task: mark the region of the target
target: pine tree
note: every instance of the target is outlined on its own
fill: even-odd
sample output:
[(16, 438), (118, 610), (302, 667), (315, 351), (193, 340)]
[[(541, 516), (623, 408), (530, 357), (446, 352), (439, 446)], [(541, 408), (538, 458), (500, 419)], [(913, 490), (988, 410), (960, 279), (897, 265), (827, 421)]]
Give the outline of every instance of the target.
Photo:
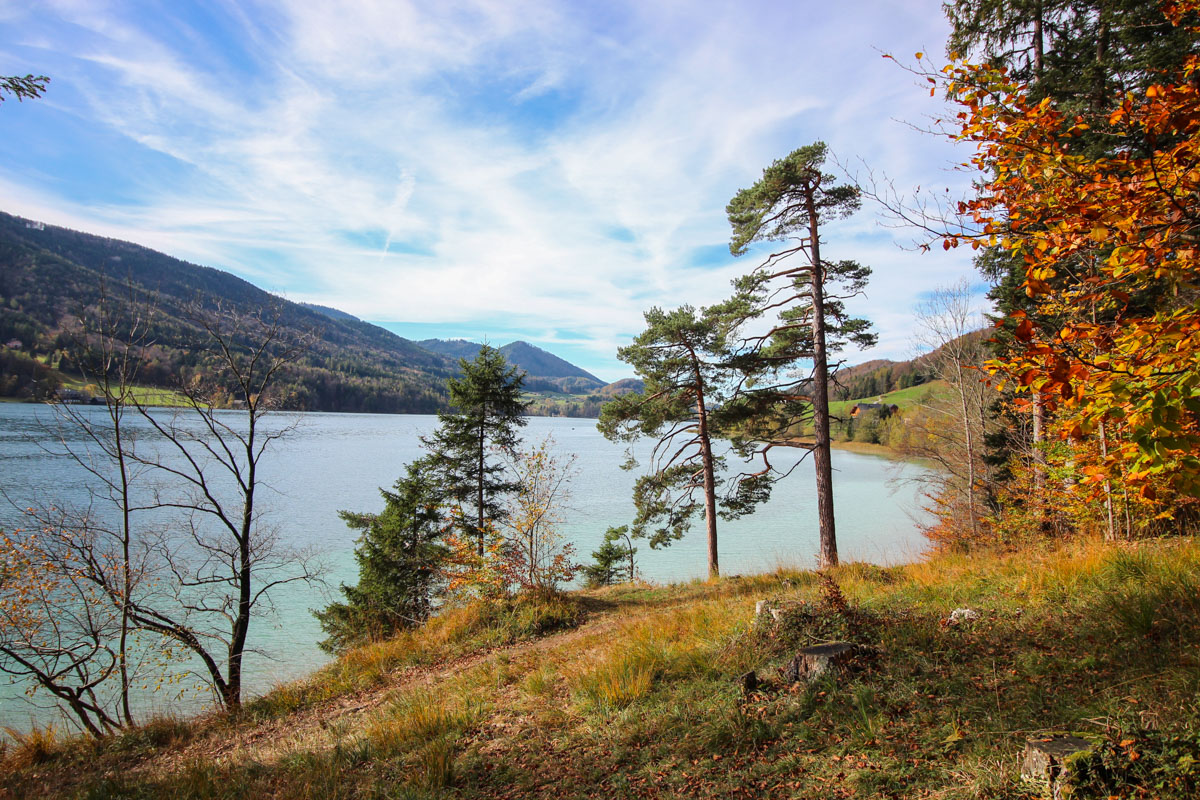
[(439, 413), (439, 428), (430, 436), (421, 439), (429, 454), (427, 462), (432, 475), (436, 477), (448, 503), (459, 507), (462, 532), (477, 539), (481, 554), (490, 521), (501, 521), (505, 515), (502, 497), (520, 488), (497, 456), (512, 455), (520, 441), (518, 430), (527, 423), (523, 416), (528, 406), (521, 397), (523, 377), (497, 349), (484, 344), (473, 361), (460, 360), (461, 377), (448, 381), (452, 411)]
[[(860, 191), (854, 186), (835, 183), (836, 177), (821, 171), (827, 155), (826, 144), (819, 142), (798, 149), (765, 169), (759, 182), (738, 192), (726, 208), (732, 231), (730, 251), (742, 256), (754, 242), (785, 241), (794, 243), (768, 256), (753, 272), (735, 281), (735, 297), (714, 312), (724, 316), (726, 325), (734, 327), (767, 317), (768, 330), (749, 338), (743, 351), (730, 362), (743, 373), (740, 385), (722, 409), (722, 423), (727, 430), (741, 432), (733, 438), (735, 449), (746, 455), (756, 448), (764, 461), (771, 446), (803, 446), (814, 454), (820, 537), (819, 563), (824, 567), (838, 564), (834, 519), (830, 441), (829, 392), (830, 356), (848, 341), (865, 347), (875, 343), (866, 320), (846, 317), (843, 299), (861, 292), (871, 269), (852, 261), (827, 262), (821, 255), (821, 230), (824, 223), (850, 215), (860, 207)], [(812, 419), (815, 441), (801, 444), (796, 437), (800, 424)], [(811, 374), (799, 377), (795, 371), (800, 361), (812, 362)], [(773, 472), (768, 461), (757, 478)], [(843, 287), (841, 294), (830, 293), (837, 286)]]
[[(649, 543), (656, 548), (684, 535), (698, 511), (704, 515), (708, 548), (708, 570), (711, 578), (720, 575), (717, 542), (718, 490), (723, 459), (712, 450), (715, 433), (710, 426), (711, 409), (720, 401), (719, 391), (728, 383), (726, 332), (705, 310), (698, 313), (689, 305), (667, 312), (655, 307), (644, 314), (647, 326), (631, 345), (619, 349), (618, 357), (632, 366), (645, 385), (641, 392), (619, 395), (603, 407), (598, 428), (609, 440), (631, 442), (644, 438), (656, 439), (650, 458), (649, 472), (638, 479), (633, 490), (636, 510), (634, 536), (645, 535), (647, 527), (654, 526)], [(744, 503), (745, 493), (721, 504), (726, 518), (746, 513), (752, 505)], [(631, 456), (625, 468), (638, 466)]]

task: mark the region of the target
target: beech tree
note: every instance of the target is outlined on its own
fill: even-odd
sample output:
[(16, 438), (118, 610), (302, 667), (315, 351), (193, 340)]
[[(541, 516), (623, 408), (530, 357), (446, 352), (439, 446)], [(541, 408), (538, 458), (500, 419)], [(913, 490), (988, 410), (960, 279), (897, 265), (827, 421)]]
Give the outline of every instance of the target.
[[(632, 366), (645, 385), (643, 391), (618, 396), (603, 406), (598, 428), (607, 439), (631, 443), (642, 438), (654, 439), (648, 473), (638, 478), (633, 492), (637, 515), (633, 525), (634, 535), (644, 535), (651, 526), (650, 545), (656, 548), (684, 535), (698, 511), (704, 516), (708, 548), (708, 570), (711, 578), (719, 575), (717, 527), (719, 474), (724, 460), (713, 453), (711, 411), (728, 373), (725, 329), (707, 311), (685, 306), (668, 312), (654, 307), (644, 315), (647, 327), (631, 345), (618, 349), (618, 358)], [(724, 502), (726, 516), (735, 516), (748, 510), (751, 483), (746, 483), (742, 492)], [(631, 455), (624, 468), (631, 469), (638, 465)]]
[[(866, 320), (847, 317), (843, 300), (862, 291), (870, 270), (854, 261), (825, 261), (821, 251), (823, 225), (857, 211), (861, 201), (858, 187), (837, 183), (835, 176), (822, 171), (827, 155), (827, 145), (818, 141), (772, 163), (754, 185), (737, 193), (726, 208), (732, 231), (730, 250), (736, 256), (745, 254), (752, 244), (765, 241), (790, 243), (783, 249), (770, 254), (755, 270), (734, 282), (735, 296), (716, 310), (728, 327), (765, 325), (765, 329), (743, 340), (731, 363), (741, 374), (722, 415), (739, 453), (757, 452), (763, 469), (744, 478), (757, 482), (776, 471), (769, 459), (769, 449), (781, 445), (806, 448), (814, 456), (820, 536), (820, 566), (838, 564), (833, 501), (829, 416), (830, 356), (848, 343), (869, 347), (875, 340)], [(811, 418), (814, 434), (812, 442), (798, 440), (798, 427)], [(801, 361), (813, 364), (807, 376), (795, 372)]]
[(510, 366), (500, 351), (484, 344), (473, 361), (460, 360), (461, 376), (448, 380), (452, 411), (438, 413), (439, 428), (422, 441), (429, 454), (427, 463), (439, 482), (448, 502), (459, 505), (458, 525), (463, 533), (476, 539), (478, 554), (483, 555), (489, 525), (503, 519), (506, 513), (502, 498), (519, 489), (519, 484), (507, 470), (503, 457), (512, 455), (520, 441), (519, 429), (527, 423), (524, 417), (527, 405), (521, 397), (523, 376), (515, 366)]
[[(1155, 75), (1142, 90), (1107, 97), (1103, 125), (1115, 142), (1134, 143), (1108, 152), (1085, 146), (1094, 134), (1092, 119), (1047, 95), (1039, 101), (1031, 89), (996, 68), (960, 63), (944, 69), (946, 88), (962, 109), (951, 133), (976, 147), (973, 164), (983, 176), (977, 196), (959, 206), (960, 215), (972, 224), (944, 238), (947, 248), (962, 243), (999, 249), (1020, 265), (1019, 284), (1030, 304), (1007, 313), (1015, 344), (992, 363), (1023, 403), (1033, 396), (1052, 414), (1052, 432), (1071, 445), (1074, 478), (1104, 504), (1106, 535), (1116, 537), (1115, 501), (1141, 503), (1145, 521), (1194, 513), (1200, 489), (1200, 402), (1197, 398), (1200, 315), (1196, 305), (1197, 155), (1200, 151), (1200, 100), (1195, 81), (1200, 62), (1194, 54), (1200, 3), (1190, 0), (1165, 7), (1163, 19), (1190, 37), (1180, 71)], [(1129, 487), (1137, 493), (1127, 501), (1117, 497), (1113, 487)]]

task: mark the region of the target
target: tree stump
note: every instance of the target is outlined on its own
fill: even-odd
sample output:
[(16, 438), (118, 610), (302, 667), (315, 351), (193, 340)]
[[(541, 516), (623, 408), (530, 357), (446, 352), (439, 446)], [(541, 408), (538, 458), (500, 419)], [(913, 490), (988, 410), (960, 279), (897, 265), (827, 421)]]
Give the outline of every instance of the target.
[(796, 655), (783, 669), (783, 678), (787, 683), (810, 682), (832, 670), (843, 668), (859, 654), (860, 648), (856, 645), (846, 642), (835, 642), (802, 648)]
[(1090, 749), (1091, 743), (1079, 737), (1064, 735), (1056, 735), (1047, 737), (1027, 740), (1022, 764), (1021, 777), (1025, 780), (1039, 784), (1048, 789), (1051, 797), (1058, 800), (1062, 797), (1062, 777), (1064, 765), (1068, 758), (1076, 753)]
[(756, 603), (754, 618), (754, 623), (759, 623), (763, 618), (767, 614), (771, 611), (770, 601), (766, 600), (758, 600)]
[(739, 677), (738, 682), (741, 686), (743, 695), (748, 696), (759, 688), (759, 680), (756, 671), (750, 670)]

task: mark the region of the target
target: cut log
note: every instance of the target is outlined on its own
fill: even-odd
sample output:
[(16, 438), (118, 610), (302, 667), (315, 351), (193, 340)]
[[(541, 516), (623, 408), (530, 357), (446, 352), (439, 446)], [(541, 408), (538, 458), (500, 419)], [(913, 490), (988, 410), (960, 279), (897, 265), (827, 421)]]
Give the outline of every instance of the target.
[(796, 655), (783, 669), (783, 677), (786, 682), (791, 683), (812, 681), (832, 670), (843, 668), (858, 656), (861, 648), (851, 643), (842, 642), (824, 644), (802, 648)]
[(1090, 749), (1091, 743), (1079, 737), (1064, 735), (1052, 736), (1027, 740), (1022, 765), (1021, 775), (1023, 779), (1036, 783), (1049, 790), (1049, 795), (1056, 800), (1060, 800), (1063, 795), (1062, 777), (1065, 762), (1071, 756), (1082, 751)]

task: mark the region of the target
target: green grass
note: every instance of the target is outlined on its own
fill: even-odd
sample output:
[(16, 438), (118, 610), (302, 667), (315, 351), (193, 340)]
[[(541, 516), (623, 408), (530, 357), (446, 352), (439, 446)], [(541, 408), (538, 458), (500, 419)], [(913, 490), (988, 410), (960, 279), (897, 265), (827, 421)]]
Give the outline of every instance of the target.
[(937, 380), (928, 383), (896, 390), (891, 392), (876, 396), (845, 401), (834, 401), (830, 403), (830, 413), (835, 416), (848, 416), (853, 406), (858, 403), (881, 403), (897, 405), (902, 411), (924, 402), (926, 398), (931, 396), (936, 397), (946, 394), (950, 389), (944, 381)]
[[(1200, 544), (1185, 540), (1114, 547), (1087, 541), (1011, 555), (949, 555), (902, 567), (847, 564), (821, 576), (797, 571), (675, 586), (623, 586), (583, 593), (563, 605), (525, 612), (514, 605), (460, 609), (396, 640), (353, 652), (309, 680), (268, 695), (261, 714), (197, 722), (189, 733), (168, 722), (124, 746), (38, 740), (35, 756), (10, 754), (0, 781), (15, 796), (135, 797), (248, 798), (252, 797), (565, 798), (574, 797), (1031, 798), (1035, 793), (1017, 777), (1025, 737), (1057, 731), (1083, 732), (1100, 743), (1075, 797), (1195, 797), (1200, 730)], [(275, 725), (266, 738), (302, 725), (306, 715), (379, 696), (371, 711), (325, 724), (280, 758), (198, 747), (197, 742), (254, 734), (257, 724)], [(804, 645), (834, 639), (865, 646), (854, 667), (807, 686), (784, 684), (779, 669)], [(978, 621), (958, 628), (943, 624), (951, 609), (965, 606), (978, 611)], [(779, 621), (752, 620), (755, 600), (768, 598), (782, 612)], [(754, 668), (762, 681), (759, 691), (743, 697), (737, 677)], [(173, 752), (172, 768), (152, 769), (158, 752)], [(572, 603), (589, 611), (584, 623), (568, 612)]]

